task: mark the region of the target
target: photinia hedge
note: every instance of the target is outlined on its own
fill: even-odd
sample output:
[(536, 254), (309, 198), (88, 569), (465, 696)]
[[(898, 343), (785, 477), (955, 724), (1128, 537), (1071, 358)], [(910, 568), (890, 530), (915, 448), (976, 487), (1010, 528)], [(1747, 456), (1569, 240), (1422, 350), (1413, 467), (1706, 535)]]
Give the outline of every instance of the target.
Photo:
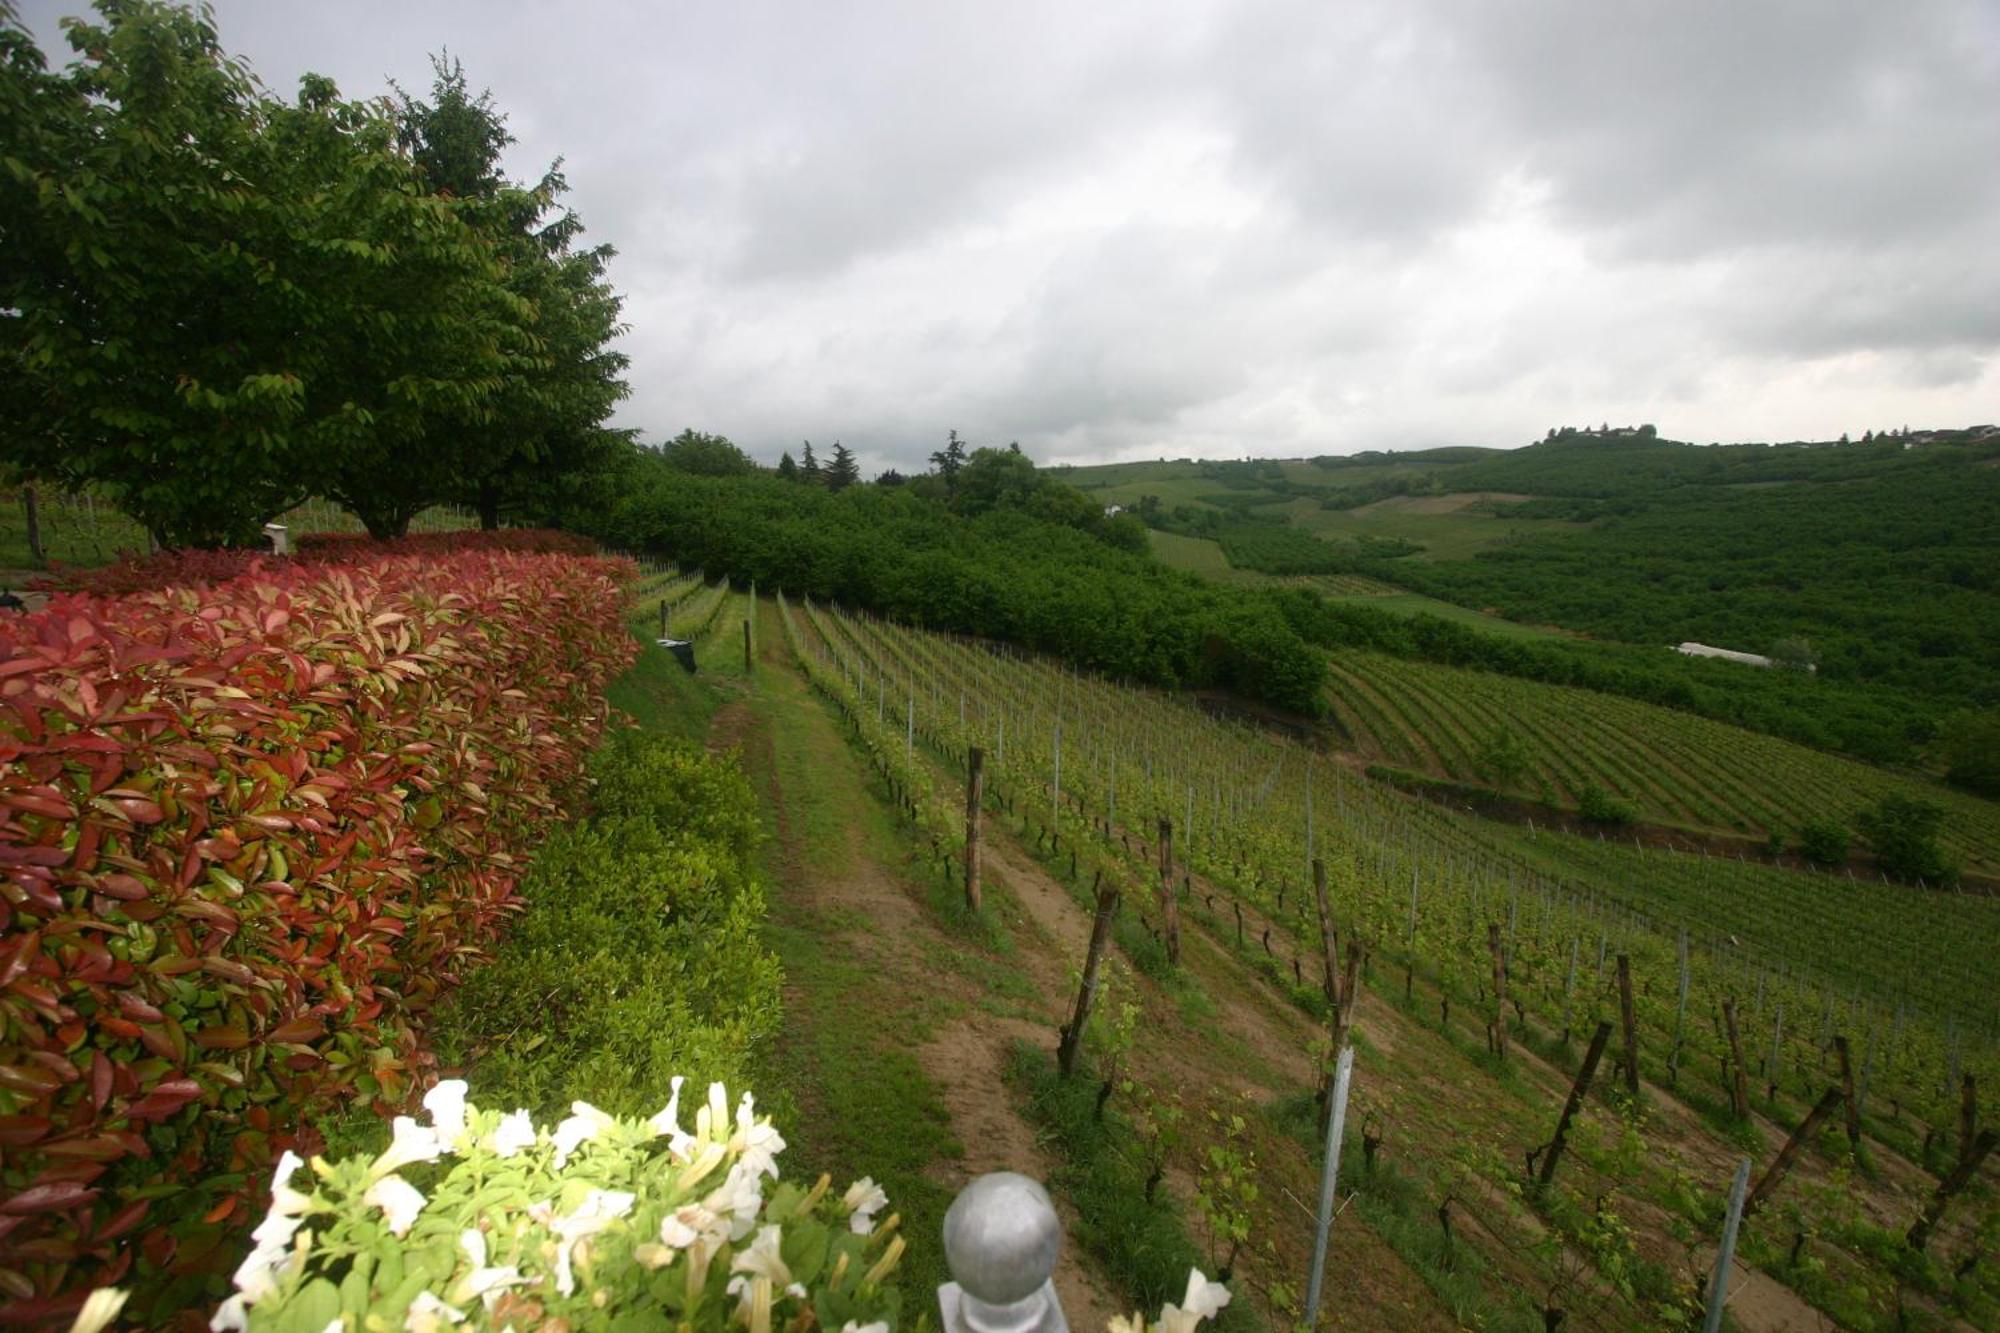
[(605, 723), (604, 687), (634, 652), (620, 619), (625, 562), (491, 549), (425, 556), (394, 554), (336, 566), (274, 561), (231, 581), (116, 597), (57, 596), (41, 613), (0, 622), (0, 1285), (0, 1322), (36, 1322), (71, 1308), (89, 1286), (131, 1280), (192, 1299), (210, 1278), (219, 1245), (247, 1223), (268, 1164), (301, 1140), (302, 1119), (340, 1099), (365, 1096), (386, 1107), (405, 1102), (427, 1063), (412, 1024), (481, 954), (513, 907), (516, 878)]

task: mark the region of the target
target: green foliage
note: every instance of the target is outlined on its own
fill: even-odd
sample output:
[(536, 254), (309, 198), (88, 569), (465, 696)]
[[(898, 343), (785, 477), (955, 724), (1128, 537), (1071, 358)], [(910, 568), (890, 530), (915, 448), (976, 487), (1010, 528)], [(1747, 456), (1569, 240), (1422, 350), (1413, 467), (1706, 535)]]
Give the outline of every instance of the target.
[(1850, 843), (1850, 834), (1847, 826), (1837, 819), (1828, 817), (1808, 821), (1797, 830), (1796, 849), (1798, 854), (1808, 860), (1827, 865), (1839, 865), (1846, 861)]
[[(2, 390), (16, 413), (0, 456), (30, 477), (101, 488), (167, 543), (211, 546), (255, 543), (261, 523), (313, 493), (350, 505), (377, 536), (400, 536), (418, 510), (464, 494), (471, 473), (489, 476), (528, 450), (541, 475), (569, 473), (608, 442), (594, 428), (620, 392), (621, 356), (603, 351), (618, 305), (600, 280), (605, 251), (570, 254), (573, 218), (535, 228), (561, 183), (553, 175), (535, 190), (446, 198), (398, 144), (406, 129), (381, 102), (344, 100), (328, 80), (308, 74), (290, 103), (269, 97), (222, 48), (205, 10), (103, 0), (99, 21), (67, 24), (77, 62), (54, 74), (17, 24), (0, 22), (0, 136), (10, 147), (0, 178)], [(482, 101), (455, 110), (491, 118)]]
[(1510, 727), (1503, 725), (1488, 735), (1473, 757), (1476, 771), (1496, 788), (1506, 789), (1518, 787), (1531, 771), (1527, 753), (1519, 737)]
[[(745, 475), (757, 471), (756, 463), (727, 437), (687, 428), (659, 448), (659, 456), (668, 466), (687, 473), (709, 476)], [(779, 474), (784, 475), (786, 469), (781, 465)], [(784, 460), (791, 461), (788, 453)]]
[(841, 491), (859, 482), (859, 469), (852, 453), (840, 442), (836, 440), (833, 456), (826, 469), (825, 484), (830, 491)]
[(473, 1064), (493, 1098), (549, 1115), (581, 1097), (620, 1114), (642, 1112), (674, 1073), (700, 1081), (741, 1079), (755, 1050), (777, 1027), (782, 979), (759, 934), (765, 899), (748, 866), (759, 828), (754, 797), (737, 766), (692, 744), (627, 732), (600, 754), (594, 766), (596, 814), (550, 834), (520, 888), (527, 910), (497, 951), (436, 1018), (434, 1041), (447, 1065)]
[(1956, 786), (1982, 796), (2000, 797), (2000, 709), (1990, 709), (1980, 713), (1959, 715), (1948, 723), (1945, 734), (1946, 780)]
[(1326, 663), (1261, 595), (1210, 586), (1067, 525), (1007, 507), (964, 518), (905, 487), (851, 487), (838, 493), (765, 475), (706, 479), (655, 465), (640, 472), (594, 524), (605, 540), (799, 595), (869, 608), (907, 621), (1010, 641), (1112, 674), (1164, 685), (1222, 687), (1309, 715), (1320, 710)]
[(1945, 813), (1935, 802), (1896, 793), (1881, 799), (1876, 805), (1856, 815), (1855, 823), (1868, 841), (1883, 872), (1895, 878), (1942, 888), (1955, 883), (1960, 869), (1939, 844), (1938, 835)]
[[(1042, 1126), (1059, 1156), (1050, 1184), (1069, 1198), (1079, 1214), (1072, 1232), (1075, 1241), (1102, 1261), (1113, 1278), (1140, 1304), (1149, 1308), (1178, 1299), (1191, 1268), (1198, 1268), (1203, 1260), (1176, 1206), (1164, 1192), (1146, 1188), (1147, 1155), (1133, 1152), (1134, 1138), (1125, 1117), (1113, 1108), (1101, 1119), (1095, 1114), (1096, 1084), (1093, 1080), (1061, 1078), (1050, 1055), (1032, 1046), (1018, 1042), (1008, 1057), (1007, 1078), (1028, 1095), (1030, 1116)], [(1216, 1325), (1218, 1329), (1248, 1331), (1259, 1325), (1248, 1305), (1237, 1301), (1224, 1310)]]
[[(1570, 516), (1597, 520), (1588, 531), (1528, 538), (1462, 562), (1395, 565), (1398, 580), (1459, 604), (1494, 607), (1512, 618), (1556, 624), (1631, 643), (1661, 645), (1691, 640), (1751, 650), (1793, 638), (1810, 639), (1823, 681), (1883, 684), (1919, 698), (1987, 704), (2000, 695), (2000, 529), (1990, 519), (2000, 506), (2000, 475), (1993, 443), (1953, 438), (1905, 452), (1899, 442), (1812, 448), (1747, 445), (1703, 449), (1662, 441), (1590, 439), (1533, 446), (1452, 472), (1451, 486), (1569, 497)], [(1550, 516), (1545, 501), (1511, 511), (1519, 517)]]
[(1631, 823), (1637, 818), (1637, 808), (1629, 802), (1618, 799), (1601, 786), (1591, 783), (1584, 786), (1578, 797), (1578, 813), (1587, 821), (1608, 826), (1621, 827)]

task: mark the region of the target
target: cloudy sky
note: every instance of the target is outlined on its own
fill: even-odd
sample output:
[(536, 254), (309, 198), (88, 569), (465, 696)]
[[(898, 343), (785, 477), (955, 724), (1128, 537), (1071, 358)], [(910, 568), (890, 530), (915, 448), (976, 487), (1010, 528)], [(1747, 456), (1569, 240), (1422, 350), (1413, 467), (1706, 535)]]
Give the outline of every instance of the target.
[[(448, 46), (511, 118), (517, 176), (562, 156), (589, 234), (619, 248), (613, 279), (626, 296), (633, 393), (619, 416), (657, 440), (687, 425), (725, 433), (759, 456), (843, 438), (870, 469), (918, 462), (954, 427), (977, 444), (1017, 439), (1040, 460), (1266, 456), (1529, 441), (1557, 422), (1648, 422), (1687, 440), (1789, 439), (2000, 418), (2000, 0), (1142, 0), (861, 3), (518, 3), (506, 0), (217, 0), (223, 43), (284, 94), (307, 69), (332, 75), (351, 96), (428, 85), (427, 54)], [(55, 22), (82, 0), (23, 0), (22, 12), (55, 60), (67, 58)]]

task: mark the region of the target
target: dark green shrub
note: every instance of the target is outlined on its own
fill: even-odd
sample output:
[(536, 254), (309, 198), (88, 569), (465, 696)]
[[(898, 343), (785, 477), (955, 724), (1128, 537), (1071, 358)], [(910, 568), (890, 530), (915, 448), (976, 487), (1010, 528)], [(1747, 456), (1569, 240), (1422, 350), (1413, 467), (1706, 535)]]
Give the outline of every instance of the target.
[(1629, 825), (1637, 819), (1637, 809), (1633, 804), (1618, 798), (1597, 784), (1588, 784), (1579, 796), (1578, 811), (1584, 819), (1592, 823), (1617, 827)]
[(1798, 853), (1807, 860), (1826, 865), (1837, 865), (1846, 862), (1850, 844), (1850, 834), (1848, 828), (1838, 820), (1829, 817), (1809, 821), (1800, 827), (1797, 834), (1796, 845)]

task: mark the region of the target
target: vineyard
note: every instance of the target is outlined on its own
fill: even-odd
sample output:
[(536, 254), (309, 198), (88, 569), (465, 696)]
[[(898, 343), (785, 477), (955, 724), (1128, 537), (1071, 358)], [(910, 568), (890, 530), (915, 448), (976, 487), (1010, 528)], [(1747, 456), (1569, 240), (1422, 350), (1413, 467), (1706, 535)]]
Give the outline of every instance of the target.
[[(1919, 794), (1947, 809), (1942, 840), (1976, 874), (2000, 873), (2000, 815), (1990, 803), (1726, 724), (1597, 692), (1362, 652), (1336, 652), (1330, 692), (1336, 718), (1363, 753), (1397, 767), (1506, 790), (1572, 808), (1594, 787), (1632, 804), (1648, 822), (1789, 839), (1815, 819), (1848, 820), (1857, 810), (1890, 794)], [(1504, 733), (1518, 743), (1520, 771), (1499, 782), (1485, 754)]]
[[(1813, 1152), (1809, 1186), (1744, 1241), (1756, 1263), (1844, 1322), (1867, 1322), (1901, 1282), (1915, 1301), (1989, 1300), (1907, 1257), (1893, 1280), (1881, 1255), (1920, 1208), (1922, 1168), (1941, 1170), (1967, 1148), (1959, 1093), (1998, 1077), (1993, 940), (2000, 937), (2000, 906), (1982, 898), (1913, 897), (1914, 890), (1489, 824), (1394, 792), (1291, 741), (1207, 715), (1182, 699), (1120, 687), (984, 644), (803, 604), (780, 612), (803, 669), (846, 716), (941, 863), (964, 854), (959, 769), (968, 746), (981, 747), (996, 799), (1083, 884), (1116, 888), (1137, 918), (1118, 937), (1139, 969), (1171, 970), (1161, 951), (1176, 914), (1205, 920), (1305, 1008), (1319, 1003), (1319, 941), (1309, 866), (1323, 863), (1339, 938), (1362, 943), (1374, 991), (1449, 1037), (1505, 1106), (1523, 1093), (1508, 1065), (1510, 1040), (1563, 1068), (1592, 1029), (1630, 1021), (1611, 1051), (1634, 1109), (1623, 1123), (1635, 1148), (1657, 1134), (1675, 1142), (1700, 1124), (1763, 1155), (1842, 1085), (1850, 1088), (1852, 1166), (1838, 1133)], [(1655, 1257), (1714, 1223), (1722, 1180), (1688, 1180), (1689, 1160), (1677, 1149), (1638, 1154), (1601, 1181), (1629, 1215), (1653, 1218)], [(1449, 1198), (1469, 1169), (1485, 1190), (1518, 1195), (1520, 1144), (1440, 1164), (1430, 1187)], [(1536, 1201), (1541, 1221), (1582, 1244), (1587, 1195), (1559, 1193)], [(1650, 1321), (1666, 1288), (1621, 1278), (1634, 1322)], [(1168, 820), (1181, 873), (1162, 890), (1153, 834)], [(1476, 1142), (1487, 1135), (1460, 1123), (1450, 1128)]]

